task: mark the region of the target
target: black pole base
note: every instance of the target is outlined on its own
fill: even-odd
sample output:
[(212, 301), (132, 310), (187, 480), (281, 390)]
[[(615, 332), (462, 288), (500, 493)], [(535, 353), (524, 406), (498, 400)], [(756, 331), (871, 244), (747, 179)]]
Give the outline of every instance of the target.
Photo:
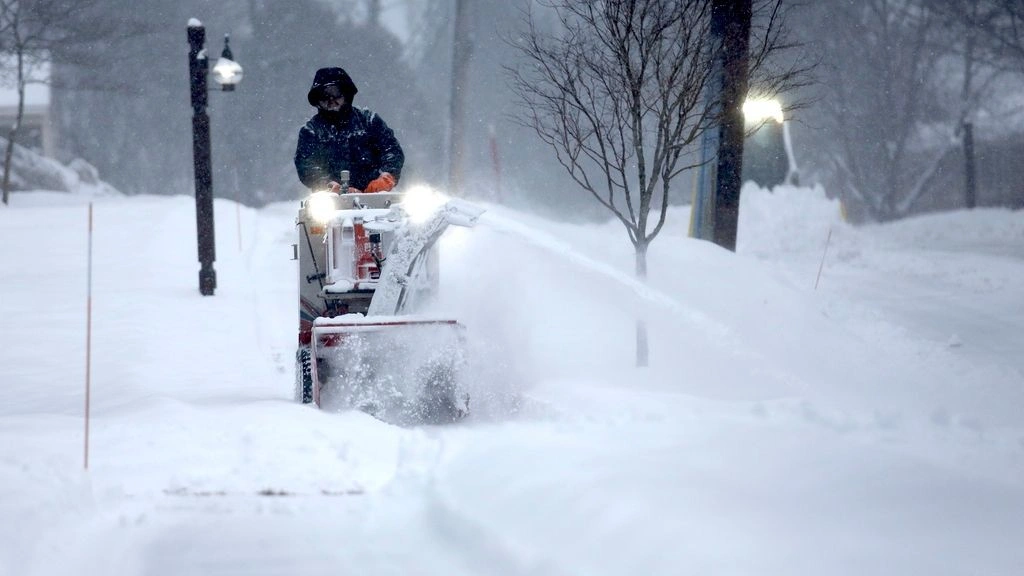
[(213, 296), (216, 288), (216, 273), (212, 266), (208, 267), (204, 266), (199, 272), (199, 281), (200, 293), (204, 296)]

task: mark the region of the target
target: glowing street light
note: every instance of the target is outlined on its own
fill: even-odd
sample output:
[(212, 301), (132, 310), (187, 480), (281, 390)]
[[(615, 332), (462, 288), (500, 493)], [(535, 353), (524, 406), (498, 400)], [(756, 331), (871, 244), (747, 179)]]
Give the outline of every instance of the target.
[[(784, 151), (786, 158), (786, 173), (782, 181), (786, 184), (794, 185), (798, 184), (798, 173), (793, 152), (788, 122), (786, 121), (781, 102), (777, 99), (771, 98), (748, 98), (743, 104), (742, 109), (747, 126), (758, 126), (773, 121), (781, 127)], [(773, 147), (777, 149), (777, 144)]]
[(775, 121), (780, 124), (784, 124), (784, 116), (781, 104), (777, 99), (771, 99), (749, 98), (744, 103), (742, 108), (744, 116), (748, 124), (755, 124), (764, 122), (770, 119)]

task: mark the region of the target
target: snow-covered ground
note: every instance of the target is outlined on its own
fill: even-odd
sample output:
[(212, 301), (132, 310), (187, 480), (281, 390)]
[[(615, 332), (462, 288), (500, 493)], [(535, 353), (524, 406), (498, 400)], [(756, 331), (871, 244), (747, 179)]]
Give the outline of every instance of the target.
[[(628, 239), (619, 225), (563, 225), (492, 205), (474, 231), (454, 230), (444, 239), (441, 311), (459, 316), (473, 335), (474, 417), (453, 427), (398, 428), (358, 413), (325, 413), (291, 402), (297, 321), (292, 204), (254, 210), (217, 200), (217, 295), (198, 295), (194, 205), (190, 197), (95, 197), (90, 467), (83, 469), (87, 234), (87, 196), (43, 193), (15, 194), (0, 220), (0, 576), (39, 574), (358, 574), (615, 575), (624, 574), (1013, 576), (1024, 573), (1024, 215), (994, 209), (921, 217), (882, 226), (848, 227), (819, 190), (779, 189), (773, 194), (748, 187), (744, 193), (738, 254), (686, 238), (687, 210), (673, 210), (671, 226), (651, 247), (649, 285), (635, 282)], [(642, 316), (651, 328), (652, 366), (632, 368), (635, 321)], [(831, 237), (817, 289), (816, 278), (829, 232)]]

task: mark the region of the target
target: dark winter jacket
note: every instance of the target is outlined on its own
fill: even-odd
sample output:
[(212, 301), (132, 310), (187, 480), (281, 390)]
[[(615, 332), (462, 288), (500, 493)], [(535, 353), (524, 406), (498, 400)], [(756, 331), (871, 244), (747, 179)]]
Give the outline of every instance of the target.
[(308, 187), (314, 190), (325, 189), (330, 181), (340, 181), (340, 172), (347, 169), (350, 173), (350, 185), (361, 190), (384, 171), (399, 179), (404, 162), (404, 153), (392, 130), (380, 117), (370, 110), (346, 106), (340, 113), (334, 114), (319, 112), (300, 130), (294, 160), (299, 179)]
[(315, 190), (325, 189), (330, 181), (340, 181), (340, 172), (347, 169), (350, 173), (350, 185), (361, 190), (382, 172), (389, 172), (398, 180), (404, 161), (404, 154), (393, 132), (381, 118), (369, 110), (356, 108), (351, 105), (358, 89), (346, 71), (336, 66), (317, 70), (307, 98), (311, 106), (317, 106), (322, 91), (326, 86), (336, 85), (345, 97), (345, 106), (338, 112), (321, 110), (300, 130), (295, 156), (295, 163), (299, 178), (308, 187)]

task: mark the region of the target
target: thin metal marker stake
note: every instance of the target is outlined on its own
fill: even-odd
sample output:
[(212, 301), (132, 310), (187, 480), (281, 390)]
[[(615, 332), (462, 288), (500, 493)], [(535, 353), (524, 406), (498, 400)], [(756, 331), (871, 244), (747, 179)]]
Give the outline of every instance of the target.
[(91, 328), (92, 306), (92, 273), (93, 231), (93, 203), (90, 201), (88, 213), (88, 252), (87, 275), (87, 320), (86, 353), (85, 396), (85, 423), (84, 446), (84, 469), (88, 471), (89, 461), (89, 436), (90, 414), (91, 370)]
[(829, 227), (828, 234), (823, 252), (823, 255), (820, 263), (819, 268), (814, 286), (814, 290), (816, 290), (818, 286), (823, 268), (832, 233), (831, 227)]

